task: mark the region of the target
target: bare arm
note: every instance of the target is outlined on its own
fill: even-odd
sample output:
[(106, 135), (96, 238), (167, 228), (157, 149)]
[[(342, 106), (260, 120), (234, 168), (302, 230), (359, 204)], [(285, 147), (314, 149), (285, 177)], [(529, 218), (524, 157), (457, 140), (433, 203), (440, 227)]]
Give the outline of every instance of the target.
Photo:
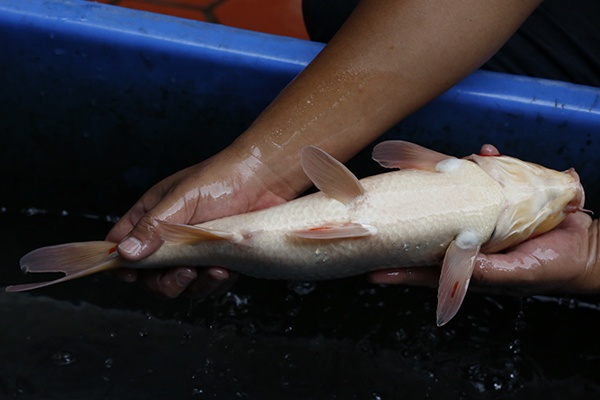
[[(229, 147), (212, 158), (169, 177), (152, 188), (128, 211), (108, 235), (108, 240), (122, 241), (118, 252), (129, 260), (143, 258), (157, 249), (161, 243), (156, 233), (154, 219), (183, 223), (195, 223), (278, 204), (296, 197), (310, 184), (301, 169), (299, 159), (300, 149), (308, 144), (317, 145), (344, 162), (397, 122), (445, 91), (481, 65), (504, 43), (542, 0), (363, 0), (333, 39), (315, 59), (272, 103), (247, 130)], [(180, 294), (197, 276), (196, 270), (187, 268), (147, 275), (147, 284), (155, 290), (173, 296)], [(228, 276), (223, 269), (207, 269), (199, 286), (212, 288), (216, 279), (226, 280)], [(130, 271), (130, 279), (136, 279)]]
[(299, 166), (300, 149), (307, 144), (317, 145), (344, 162), (374, 140), (393, 125), (451, 87), (486, 61), (511, 35), (540, 2), (539, 0), (495, 0), (491, 1), (469, 0), (363, 0), (338, 33), (316, 58), (281, 94), (262, 114), (250, 128), (234, 145), (249, 156), (254, 152), (260, 155), (259, 160), (269, 169), (285, 165), (285, 172), (279, 175), (292, 190), (283, 194), (288, 199), (294, 197), (309, 185)]

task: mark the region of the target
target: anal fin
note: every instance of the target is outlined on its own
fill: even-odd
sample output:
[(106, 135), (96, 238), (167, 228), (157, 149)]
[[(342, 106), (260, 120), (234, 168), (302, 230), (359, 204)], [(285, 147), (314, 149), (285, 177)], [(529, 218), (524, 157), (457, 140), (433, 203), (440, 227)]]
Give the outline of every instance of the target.
[(234, 234), (230, 232), (226, 232), (189, 225), (168, 223), (163, 221), (158, 221), (160, 231), (160, 235), (163, 240), (167, 242), (180, 243), (191, 243), (208, 240), (231, 240), (234, 236)]
[(290, 235), (300, 238), (318, 240), (325, 240), (342, 239), (367, 237), (372, 235), (376, 232), (376, 228), (365, 224), (348, 222), (350, 223), (326, 224), (324, 225), (291, 232)]

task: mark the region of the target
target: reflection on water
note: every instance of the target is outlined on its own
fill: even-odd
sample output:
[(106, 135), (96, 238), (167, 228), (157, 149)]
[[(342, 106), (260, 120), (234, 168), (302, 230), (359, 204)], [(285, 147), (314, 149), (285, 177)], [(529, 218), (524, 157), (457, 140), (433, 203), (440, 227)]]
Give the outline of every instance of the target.
[[(521, 299), (470, 293), (457, 317), (443, 329), (435, 326), (435, 290), (372, 286), (360, 278), (318, 283), (288, 283), (242, 278), (228, 294), (200, 302), (187, 299), (158, 300), (136, 286), (117, 282), (106, 276), (95, 276), (26, 294), (0, 294), (0, 398), (37, 399), (83, 398), (88, 399), (271, 399), (455, 399), (596, 398), (600, 393), (600, 332), (595, 322), (600, 318), (599, 298), (567, 299), (552, 297)], [(32, 248), (61, 242), (102, 238), (112, 222), (107, 217), (73, 216), (63, 212), (13, 212), (0, 210), (0, 235), (5, 241), (0, 260), (0, 285), (25, 281), (18, 268), (18, 258)]]

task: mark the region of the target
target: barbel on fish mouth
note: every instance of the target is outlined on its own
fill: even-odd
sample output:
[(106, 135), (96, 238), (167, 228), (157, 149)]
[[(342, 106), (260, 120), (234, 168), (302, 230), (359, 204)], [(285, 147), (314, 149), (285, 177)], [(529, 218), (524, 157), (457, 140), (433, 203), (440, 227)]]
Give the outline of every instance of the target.
[(442, 265), (438, 293), (437, 324), (444, 325), (456, 314), (465, 296), (478, 252), (497, 252), (554, 228), (571, 212), (583, 208), (584, 194), (577, 174), (572, 170), (560, 172), (507, 156), (473, 155), (461, 160), (408, 142), (388, 141), (375, 146), (373, 158), (384, 167), (401, 169), (359, 180), (340, 162), (316, 147), (304, 147), (301, 160), (304, 171), (320, 191), (268, 209), (218, 219), (195, 225), (180, 225), (157, 221), (163, 244), (155, 253), (137, 262), (126, 261), (118, 255), (116, 243), (103, 241), (72, 243), (36, 249), (21, 258), (21, 268), (26, 272), (64, 272), (65, 276), (54, 281), (10, 286), (5, 289), (10, 292), (29, 290), (116, 268), (159, 268), (177, 265), (203, 266), (220, 265), (240, 273), (261, 278), (305, 281), (346, 277), (385, 268)]

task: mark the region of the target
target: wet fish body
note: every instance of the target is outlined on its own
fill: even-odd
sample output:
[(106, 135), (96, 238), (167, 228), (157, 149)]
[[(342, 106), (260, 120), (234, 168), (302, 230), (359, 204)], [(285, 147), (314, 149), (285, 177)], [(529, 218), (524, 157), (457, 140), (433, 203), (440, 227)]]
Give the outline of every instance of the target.
[(304, 148), (302, 155), (302, 166), (320, 192), (268, 209), (219, 219), (192, 226), (171, 224), (157, 220), (164, 243), (158, 251), (135, 264), (119, 258), (114, 242), (92, 242), (60, 245), (37, 249), (23, 257), (21, 265), (26, 272), (64, 271), (67, 276), (51, 282), (12, 286), (7, 291), (27, 290), (117, 267), (142, 268), (157, 268), (175, 265), (222, 265), (240, 273), (261, 278), (299, 280), (331, 279), (356, 275), (383, 268), (424, 266), (442, 263), (438, 300), (437, 323), (442, 326), (456, 314), (466, 293), (476, 256), (481, 251), (498, 251), (553, 228), (571, 212), (583, 206), (583, 190), (574, 171), (562, 173), (506, 156), (471, 156), (467, 159), (458, 159), (405, 142), (383, 142), (375, 148), (374, 157), (382, 166), (401, 169), (359, 180), (340, 163), (319, 149), (312, 147)]
[(502, 202), (500, 185), (492, 179), (474, 163), (462, 160), (455, 160), (460, 163), (455, 172), (443, 174), (413, 170), (391, 172), (363, 179), (364, 195), (351, 204), (345, 204), (321, 192), (310, 195), (274, 208), (215, 220), (196, 226), (210, 231), (234, 233), (228, 241), (202, 240), (183, 247), (181, 241), (194, 242), (194, 231), (189, 231), (189, 238), (176, 238), (178, 227), (162, 226), (161, 230), (166, 241), (158, 254), (130, 267), (147, 268), (178, 264), (185, 265), (224, 265), (238, 272), (260, 278), (295, 280), (314, 280), (346, 277), (384, 268), (432, 265), (440, 262), (450, 242), (464, 230), (480, 237), (489, 237), (493, 231)]

